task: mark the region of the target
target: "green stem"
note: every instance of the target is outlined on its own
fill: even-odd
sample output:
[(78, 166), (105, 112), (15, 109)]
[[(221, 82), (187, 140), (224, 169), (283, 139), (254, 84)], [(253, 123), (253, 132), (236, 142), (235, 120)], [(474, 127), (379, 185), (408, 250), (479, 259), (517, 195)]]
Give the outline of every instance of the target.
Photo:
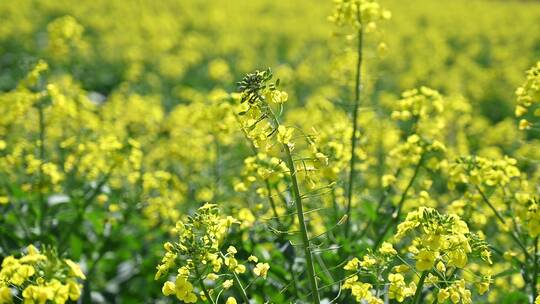
[(99, 263), (105, 255), (110, 244), (111, 240), (110, 236), (105, 238), (103, 243), (98, 251), (98, 255), (92, 262), (88, 270), (86, 275), (86, 279), (83, 286), (83, 290), (81, 299), (83, 300), (83, 303), (91, 303), (91, 283), (94, 277), (93, 276), (96, 270)]
[(348, 236), (350, 228), (351, 218), (351, 213), (352, 197), (354, 189), (355, 164), (356, 162), (356, 148), (357, 140), (356, 136), (358, 131), (358, 111), (360, 102), (361, 84), (361, 70), (363, 59), (363, 29), (361, 17), (360, 7), (358, 7), (358, 16), (357, 16), (360, 26), (358, 32), (357, 58), (355, 84), (355, 96), (353, 108), (353, 115), (352, 122), (353, 130), (350, 141), (351, 143), (351, 150), (350, 167), (348, 180), (347, 197), (347, 204), (346, 215), (348, 216), (348, 220), (345, 225), (345, 236)]
[[(501, 214), (493, 205), (489, 199), (485, 194), (480, 188), (479, 186), (476, 186), (476, 188), (483, 200), (494, 213), (499, 221), (504, 225), (506, 226), (506, 222), (502, 215)], [(509, 234), (516, 243), (522, 250), (524, 254), (527, 259), (532, 260), (532, 258), (528, 252), (528, 251), (525, 246), (521, 241), (518, 236), (515, 235), (514, 231), (511, 231)]]
[(44, 235), (47, 207), (43, 191), (44, 185), (45, 184), (43, 167), (45, 160), (45, 121), (43, 105), (43, 101), (39, 101), (37, 107), (38, 105), (39, 142), (39, 156), (40, 160), (39, 173), (39, 186), (38, 194), (39, 192), (40, 210), (40, 217), (39, 222), (40, 234)]
[[(25, 242), (29, 242), (31, 234), (27, 224), (26, 217), (24, 217), (22, 213), (18, 212), (21, 210), (19, 201), (14, 199), (13, 190), (11, 185), (5, 180), (3, 184), (10, 198), (12, 198), (12, 202), (14, 202), (10, 204), (11, 209), (9, 210), (13, 211), (16, 220), (22, 230)], [(14, 206), (16, 201), (19, 206)], [(9, 247), (4, 247), (7, 248)]]
[(240, 292), (241, 296), (246, 304), (249, 304), (249, 300), (244, 288), (241, 283), (237, 275), (234, 271), (232, 271), (233, 275), (233, 278), (238, 291)]
[(415, 168), (415, 170), (404, 191), (402, 194), (395, 213), (385, 226), (373, 246), (373, 250), (377, 249), (380, 244), (384, 238), (386, 234), (392, 225), (398, 223), (402, 210), (402, 208), (406, 200), (407, 195), (414, 182), (416, 179), (424, 161), (424, 154), (422, 154)]
[(416, 291), (413, 299), (412, 304), (415, 304), (420, 303), (423, 286), (428, 272), (424, 271), (421, 275)]
[[(232, 271), (234, 283), (237, 289), (241, 295), (243, 299), (246, 304), (249, 304), (249, 300), (244, 288), (239, 278), (233, 269)], [(221, 252), (219, 253), (223, 259), (225, 259), (225, 255)]]
[[(393, 190), (394, 189), (390, 187), (386, 187), (383, 191), (382, 195), (380, 197), (375, 210), (376, 218), (379, 218), (380, 213), (383, 205), (386, 199), (392, 194)], [(363, 237), (367, 232), (371, 225), (373, 224), (374, 220), (369, 219), (362, 231), (358, 236), (359, 238)], [(400, 174), (400, 169), (398, 169), (395, 175), (396, 178), (398, 178)]]
[(533, 296), (532, 301), (534, 302), (536, 299), (538, 295), (537, 286), (538, 270), (538, 243), (539, 237), (537, 236), (534, 240), (534, 257), (533, 272), (533, 276), (531, 281), (532, 293)]
[(219, 137), (218, 139), (216, 135), (213, 136), (214, 142), (215, 157), (214, 166), (214, 199), (217, 200), (219, 199), (220, 189), (220, 178), (221, 180), (220, 173), (220, 155), (221, 151), (219, 141)]
[(298, 298), (298, 287), (296, 278), (294, 274), (293, 267), (293, 262), (288, 262), (288, 269), (291, 276), (292, 282), (292, 286), (294, 290), (293, 294)]
[[(306, 265), (309, 283), (310, 283), (312, 299), (314, 304), (320, 304), (320, 296), (318, 290), (317, 282), (315, 274), (315, 269), (312, 254), (310, 241), (307, 230), (306, 221), (305, 222), (302, 200), (299, 189), (297, 178), (297, 172), (289, 145), (285, 143), (281, 143), (285, 154), (285, 161), (288, 168), (291, 181), (291, 186), (293, 197), (296, 207), (302, 241), (302, 246), (304, 250), (306, 259)], [(279, 122), (269, 105), (266, 104), (266, 109), (269, 115), (269, 117), (274, 128), (279, 128)]]
[[(71, 235), (79, 232), (78, 228), (83, 220), (85, 215), (88, 208), (94, 200), (101, 192), (102, 187), (107, 183), (115, 167), (115, 164), (113, 164), (110, 169), (105, 176), (96, 186), (90, 195), (84, 198), (82, 205), (78, 207), (77, 215), (74, 221), (70, 223), (70, 224), (63, 235), (59, 237), (59, 249), (66, 247), (67, 250), (67, 240)], [(91, 193), (88, 192), (84, 194)]]
[(270, 204), (271, 208), (273, 212), (277, 222), (281, 225), (281, 223), (278, 212), (276, 207), (275, 202), (272, 196), (271, 187), (269, 182), (268, 179), (264, 179), (265, 186), (267, 190), (267, 198)]
[(336, 197), (335, 188), (332, 188), (331, 192), (331, 196), (333, 211), (334, 220), (337, 224), (338, 223), (340, 219), (339, 210)]
[(203, 279), (197, 266), (197, 265), (194, 266), (196, 277), (197, 275), (197, 280), (199, 283), (199, 285), (203, 291), (208, 301), (210, 301), (210, 303), (215, 304), (214, 300), (211, 298), (210, 294), (206, 288), (206, 287), (204, 284)]
[(292, 185), (292, 189), (295, 202), (302, 240), (306, 258), (306, 265), (310, 284), (312, 291), (313, 304), (320, 304), (320, 299), (318, 291), (317, 282), (315, 276), (315, 271), (310, 242), (307, 231), (303, 208), (297, 180), (295, 167), (289, 146), (287, 144), (283, 144), (286, 156), (286, 163), (289, 168)]

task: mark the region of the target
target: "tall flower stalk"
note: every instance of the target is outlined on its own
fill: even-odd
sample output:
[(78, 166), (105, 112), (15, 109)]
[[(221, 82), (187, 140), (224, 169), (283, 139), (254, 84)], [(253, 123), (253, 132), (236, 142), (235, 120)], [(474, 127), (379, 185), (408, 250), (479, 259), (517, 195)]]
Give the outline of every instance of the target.
[(354, 83), (354, 98), (352, 104), (352, 116), (351, 125), (352, 131), (350, 139), (350, 153), (349, 170), (346, 188), (346, 216), (348, 219), (344, 227), (345, 236), (348, 236), (350, 232), (351, 212), (353, 196), (355, 189), (356, 170), (358, 137), (359, 126), (358, 117), (361, 102), (362, 86), (362, 75), (363, 59), (364, 37), (365, 33), (371, 33), (376, 32), (376, 21), (383, 19), (389, 19), (391, 15), (389, 11), (382, 9), (376, 0), (337, 0), (334, 14), (330, 16), (330, 20), (340, 27), (352, 27), (357, 43), (355, 51), (356, 57)]
[[(307, 274), (313, 303), (320, 304), (320, 299), (314, 265), (312, 249), (305, 217), (305, 213), (298, 181), (298, 172), (293, 158), (292, 151), (295, 144), (291, 142), (293, 129), (286, 127), (280, 123), (278, 117), (274, 112), (269, 102), (281, 104), (287, 100), (287, 93), (277, 90), (279, 84), (279, 80), (274, 83), (269, 82), (273, 76), (269, 68), (267, 71), (256, 71), (245, 76), (243, 80), (238, 83), (241, 94), (241, 102), (246, 108), (241, 113), (242, 117), (248, 113), (251, 118), (246, 118), (244, 123), (248, 124), (247, 129), (252, 131), (247, 136), (254, 138), (267, 138), (276, 136), (284, 154), (284, 161), (288, 170), (288, 175), (290, 179), (290, 186), (291, 192), (296, 209), (296, 215), (298, 220), (303, 249), (305, 254)], [(263, 121), (267, 122), (266, 126)]]
[(346, 214), (349, 219), (346, 223), (345, 228), (345, 235), (348, 236), (350, 230), (352, 197), (354, 189), (356, 154), (357, 137), (358, 129), (358, 113), (360, 101), (362, 73), (363, 51), (363, 36), (364, 30), (362, 24), (362, 18), (360, 10), (360, 5), (358, 2), (357, 16), (358, 22), (360, 25), (358, 29), (357, 38), (358, 42), (357, 47), (357, 59), (355, 77), (353, 110), (352, 127), (352, 132), (350, 141), (351, 147), (350, 167), (347, 188), (347, 207)]

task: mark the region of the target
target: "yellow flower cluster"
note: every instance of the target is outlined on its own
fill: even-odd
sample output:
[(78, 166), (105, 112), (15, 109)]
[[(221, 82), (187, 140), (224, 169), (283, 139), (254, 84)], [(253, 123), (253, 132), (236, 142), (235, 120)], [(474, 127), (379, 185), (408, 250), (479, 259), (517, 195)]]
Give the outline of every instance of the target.
[(530, 236), (534, 238), (535, 237), (537, 237), (540, 233), (540, 209), (539, 202), (535, 199), (530, 205), (528, 209), (527, 215), (528, 231)]
[(419, 165), (427, 167), (434, 170), (444, 166), (445, 162), (441, 160), (445, 153), (447, 148), (443, 142), (444, 138), (440, 135), (448, 123), (442, 114), (445, 108), (445, 101), (438, 91), (425, 87), (420, 87), (422, 88), (409, 90), (402, 93), (402, 98), (392, 104), (392, 109), (391, 118), (396, 121), (401, 131), (401, 136), (405, 139), (389, 151), (390, 158), (395, 164), (395, 168), (403, 168), (409, 165)]
[[(248, 157), (244, 160), (244, 167), (241, 173), (244, 181), (238, 182), (235, 186), (235, 190), (240, 192), (247, 191), (249, 186), (258, 180), (262, 181), (266, 180), (273, 184), (277, 183), (282, 180), (287, 170), (286, 164), (278, 158), (269, 155), (265, 153), (257, 153), (257, 155)], [(262, 187), (257, 188), (256, 192), (263, 197), (267, 195), (267, 189), (261, 186)]]
[(449, 187), (454, 188), (456, 184), (471, 184), (477, 186), (485, 186), (489, 187), (498, 186), (505, 186), (514, 178), (519, 177), (521, 173), (517, 167), (517, 161), (514, 159), (506, 156), (500, 159), (491, 159), (478, 156), (465, 156), (458, 159), (449, 166), (449, 177), (450, 175)]
[[(165, 243), (164, 247), (166, 251), (161, 263), (157, 267), (156, 280), (165, 275), (174, 267), (178, 267), (177, 274), (173, 281), (166, 281), (162, 288), (163, 294), (167, 296), (174, 295), (180, 300), (186, 303), (196, 303), (198, 298), (194, 285), (200, 285), (200, 298), (205, 299), (214, 295), (214, 289), (207, 289), (204, 284), (204, 280), (216, 281), (221, 280), (221, 289), (226, 290), (237, 284), (239, 288), (243, 288), (237, 275), (246, 273), (247, 267), (235, 258), (238, 250), (233, 246), (229, 246), (226, 252), (222, 252), (222, 241), (233, 224), (239, 224), (237, 220), (231, 217), (222, 217), (214, 204), (205, 203), (193, 216), (188, 216), (185, 221), (179, 221), (173, 231), (177, 237), (177, 241)], [(248, 261), (253, 263), (253, 274), (257, 277), (266, 277), (270, 267), (268, 263), (258, 263), (258, 257), (250, 256)], [(232, 276), (234, 280), (228, 278)]]
[[(522, 193), (516, 194), (516, 199), (519, 204), (514, 208), (518, 210), (517, 215), (520, 221), (525, 227), (527, 232), (532, 239), (540, 235), (540, 203), (537, 197), (532, 197), (529, 195)], [(521, 210), (518, 208), (521, 207)]]
[(78, 282), (78, 279), (87, 279), (78, 264), (68, 259), (60, 259), (54, 255), (53, 251), (46, 251), (45, 254), (40, 253), (36, 247), (31, 245), (27, 247), (27, 253), (19, 258), (10, 255), (3, 260), (0, 271), (0, 303), (12, 303), (14, 294), (21, 292), (18, 297), (24, 299), (24, 303), (33, 304), (44, 304), (48, 302), (60, 304), (65, 303), (69, 300), (76, 301), (81, 295), (81, 286)]
[[(427, 120), (431, 120), (443, 112), (444, 108), (444, 99), (438, 91), (426, 87), (422, 87), (417, 89), (408, 90), (402, 93), (402, 98), (398, 100), (391, 115), (392, 119), (400, 121), (410, 121), (420, 123), (427, 123)], [(437, 132), (437, 130), (426, 130), (423, 131)], [(438, 129), (442, 129), (440, 125)]]
[[(422, 88), (409, 90), (402, 93), (402, 98), (395, 103), (392, 108), (391, 118), (400, 123), (403, 130), (406, 135), (416, 134), (431, 141), (435, 140), (441, 131), (446, 126), (444, 118), (442, 114), (445, 108), (445, 101), (442, 96), (438, 91), (425, 87), (420, 87)], [(442, 143), (437, 144), (442, 146)]]
[(417, 210), (409, 213), (404, 221), (398, 225), (397, 232), (395, 236), (396, 240), (400, 240), (415, 230), (419, 233), (413, 241), (414, 245), (409, 247), (409, 251), (415, 255), (416, 263), (417, 268), (422, 271), (428, 270), (435, 265), (435, 261), (441, 260), (450, 266), (461, 268), (467, 266), (468, 256), (472, 254), (479, 254), (484, 261), (491, 263), (490, 252), (485, 244), (482, 247), (482, 242), (475, 237), (469, 230), (467, 224), (456, 215), (442, 215), (434, 209), (422, 207)]
[[(388, 297), (402, 303), (405, 299), (414, 297), (416, 301), (422, 292), (425, 286), (433, 286), (441, 303), (450, 297), (453, 303), (472, 303), (470, 286), (476, 286), (479, 294), (483, 294), (488, 290), (491, 277), (472, 274), (475, 267), (470, 259), (476, 257), (485, 262), (491, 264), (491, 254), (485, 241), (469, 231), (467, 224), (456, 215), (444, 215), (431, 208), (422, 207), (409, 213), (404, 221), (398, 225), (394, 240), (397, 244), (406, 239), (408, 245), (404, 247), (406, 253), (402, 256), (390, 243), (384, 242), (376, 252), (366, 254), (362, 260), (355, 258), (349, 261), (343, 269), (355, 272), (345, 280), (344, 289), (350, 289), (357, 302), (364, 300), (369, 302), (374, 294), (380, 294), (382, 285), (388, 284)], [(364, 283), (359, 280), (359, 274), (364, 275), (366, 280), (371, 280), (373, 284)], [(388, 272), (387, 277), (382, 276), (384, 272)], [(412, 277), (408, 284), (406, 279)]]
[(377, 298), (372, 292), (372, 285), (368, 283), (364, 283), (356, 281), (358, 277), (353, 277), (346, 280), (342, 286), (343, 289), (350, 289), (353, 296), (357, 302), (361, 302), (365, 301), (370, 304), (380, 304), (384, 303), (382, 299)]
[(351, 26), (355, 28), (366, 27), (365, 32), (374, 32), (377, 28), (377, 23), (381, 20), (387, 20), (391, 18), (391, 12), (381, 7), (377, 0), (334, 0), (335, 4), (334, 13), (328, 18), (339, 26)]
[(48, 39), (48, 50), (56, 59), (61, 59), (76, 51), (83, 51), (83, 48), (87, 47), (83, 39), (83, 33), (84, 29), (82, 25), (81, 26), (73, 16), (65, 16), (54, 20), (47, 25)]
[(232, 217), (221, 217), (215, 204), (206, 203), (204, 206), (200, 207), (194, 216), (188, 216), (186, 221), (178, 221), (173, 231), (174, 235), (178, 237), (176, 243), (165, 243), (166, 253), (161, 263), (157, 268), (155, 279), (159, 279), (163, 275), (168, 273), (169, 269), (175, 265), (177, 259), (185, 256), (189, 260), (199, 263), (210, 264), (218, 271), (221, 267), (222, 263), (221, 259), (218, 255), (221, 240), (226, 234), (231, 225), (238, 222)]
[[(515, 93), (517, 97), (517, 104), (515, 110), (516, 117), (524, 117), (529, 111), (533, 114), (528, 117), (536, 117), (540, 116), (540, 110), (537, 105), (540, 104), (540, 61), (526, 72), (526, 79), (522, 85), (518, 87)], [(533, 122), (531, 122), (526, 118), (522, 118), (519, 123), (519, 129), (528, 129), (533, 126)]]
[[(378, 296), (380, 285), (378, 285), (379, 276), (385, 268), (393, 259), (397, 254), (397, 252), (390, 243), (384, 242), (377, 252), (364, 255), (362, 259), (354, 258), (348, 261), (344, 269), (354, 273), (347, 277), (342, 285), (342, 289), (350, 289), (351, 293), (357, 302), (361, 302), (365, 301), (371, 304), (381, 304), (385, 302)], [(389, 277), (390, 283), (388, 294), (391, 299), (401, 299), (403, 302), (402, 295), (411, 293), (414, 294), (416, 284), (412, 283), (406, 287), (404, 281), (399, 279), (396, 275), (390, 273)], [(361, 281), (361, 276), (365, 276), (369, 274), (375, 274), (376, 281), (375, 284), (376, 290), (372, 284)]]
[[(175, 107), (166, 115), (159, 99), (152, 96), (144, 96), (119, 90), (112, 93), (105, 104), (100, 94), (83, 90), (79, 84), (69, 76), (49, 73), (50, 66), (41, 59), (16, 88), (11, 91), (0, 94), (0, 114), (3, 118), (0, 122), (0, 167), (8, 179), (21, 187), (25, 195), (32, 196), (38, 193), (44, 197), (54, 194), (70, 192), (75, 183), (82, 191), (73, 194), (78, 200), (80, 193), (93, 192), (94, 185), (103, 184), (96, 195), (88, 195), (92, 198), (101, 198), (101, 206), (94, 206), (88, 201), (88, 208), (108, 209), (115, 215), (106, 221), (117, 221), (127, 207), (114, 193), (141, 193), (144, 199), (143, 213), (151, 226), (161, 223), (175, 223), (179, 217), (178, 207), (183, 201), (188, 187), (185, 176), (173, 174), (170, 166), (164, 163), (185, 162), (190, 167), (184, 173), (208, 169), (204, 165), (217, 159), (217, 155), (204, 152), (209, 144), (229, 142), (236, 122), (229, 106), (223, 103), (218, 104), (219, 92), (209, 101), (216, 106), (207, 106), (206, 96), (199, 102)], [(212, 191), (209, 191), (206, 178), (190, 177), (190, 183), (205, 185), (197, 188), (197, 200), (212, 199)], [(15, 199), (2, 189), (0, 193), (0, 204), (7, 204)], [(221, 121), (215, 124), (204, 123), (210, 120)], [(39, 141), (42, 136), (46, 140), (43, 144)], [(61, 23), (71, 23), (68, 18)], [(198, 138), (201, 140), (186, 140), (189, 138)]]
[[(433, 209), (421, 207), (416, 211), (410, 212), (404, 222), (399, 224), (395, 237), (397, 241), (408, 235), (413, 235), (412, 244), (407, 249), (415, 261), (415, 267), (417, 271), (427, 273), (427, 283), (434, 285), (439, 290), (446, 284), (455, 293), (459, 294), (456, 302), (456, 296), (452, 297), (453, 303), (458, 303), (460, 298), (463, 303), (472, 303), (470, 292), (464, 284), (477, 284), (479, 294), (486, 292), (489, 286), (490, 278), (484, 277), (472, 276), (472, 281), (467, 281), (451, 275), (460, 269), (465, 269), (471, 264), (470, 257), (479, 257), (482, 261), (492, 264), (490, 251), (485, 241), (469, 231), (467, 224), (456, 215), (443, 215)], [(445, 288), (442, 293), (445, 294)]]

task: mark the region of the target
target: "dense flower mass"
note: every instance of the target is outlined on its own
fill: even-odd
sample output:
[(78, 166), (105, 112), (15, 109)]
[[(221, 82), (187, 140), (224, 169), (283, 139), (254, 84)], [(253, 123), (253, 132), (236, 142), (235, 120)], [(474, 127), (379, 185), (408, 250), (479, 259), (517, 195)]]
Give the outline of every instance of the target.
[(365, 26), (367, 32), (372, 32), (376, 30), (377, 26), (376, 22), (380, 20), (387, 20), (391, 18), (391, 11), (382, 8), (378, 1), (370, 0), (336, 0), (335, 5), (334, 14), (329, 17), (330, 20), (341, 26), (347, 25), (355, 27), (361, 27)]
[(0, 300), (0, 304), (48, 303), (277, 303), (346, 303), (379, 304), (404, 303), (540, 303), (540, 143), (538, 131), (540, 95), (539, 31), (540, 9), (535, 1), (433, 0), (255, 0), (200, 1), (192, 0), (131, 1), (119, 0), (70, 1), (22, 0), (0, 2)]
[[(354, 271), (354, 274), (346, 279), (343, 285), (343, 289), (350, 289), (357, 302), (364, 300), (370, 303), (383, 303), (383, 299), (375, 297), (380, 293), (383, 286), (388, 285), (388, 297), (401, 303), (410, 297), (413, 303), (417, 303), (424, 290), (434, 293), (440, 303), (450, 298), (453, 303), (472, 303), (472, 297), (471, 288), (476, 288), (478, 293), (482, 295), (488, 290), (492, 279), (488, 271), (485, 275), (473, 273), (478, 268), (470, 259), (475, 257), (489, 266), (491, 263), (491, 252), (486, 242), (477, 235), (470, 232), (465, 222), (455, 215), (444, 215), (431, 208), (422, 207), (409, 213), (404, 221), (399, 224), (393, 242), (398, 244), (403, 242), (407, 243), (402, 254), (395, 249), (391, 243), (383, 242), (378, 250), (363, 256), (362, 260), (354, 258), (345, 265), (344, 269), (348, 271)], [(361, 277), (365, 277), (370, 283), (361, 282)], [(425, 297), (434, 296), (430, 294)]]
[(12, 256), (4, 258), (0, 270), (0, 303), (11, 303), (17, 299), (23, 298), (24, 303), (33, 304), (56, 303), (60, 304), (78, 300), (81, 294), (82, 285), (78, 281), (87, 279), (78, 264), (68, 259), (60, 259), (55, 255), (53, 251), (46, 251), (42, 254), (35, 246), (31, 245), (26, 248), (26, 253), (19, 258)]
[[(185, 221), (178, 221), (172, 233), (177, 237), (175, 241), (164, 243), (165, 254), (157, 268), (155, 276), (156, 280), (169, 273), (171, 269), (176, 269), (177, 273), (175, 279), (166, 281), (162, 288), (162, 293), (166, 296), (174, 295), (177, 299), (186, 303), (196, 303), (199, 297), (203, 299), (219, 298), (220, 294), (234, 285), (245, 295), (245, 290), (238, 276), (247, 272), (248, 267), (234, 256), (239, 252), (234, 246), (229, 246), (225, 251), (223, 247), (223, 241), (227, 236), (233, 224), (240, 224), (237, 220), (230, 216), (226, 217), (221, 216), (219, 210), (215, 204), (206, 203), (192, 216), (188, 216)], [(260, 277), (266, 279), (270, 267), (268, 263), (258, 263), (258, 257), (250, 256), (248, 261), (252, 263), (254, 278)], [(213, 288), (208, 288), (204, 285), (206, 280), (211, 281), (217, 286)], [(195, 292), (196, 285), (200, 290), (199, 296)], [(228, 297), (227, 302), (235, 301), (235, 298)]]
[[(515, 93), (517, 97), (517, 104), (515, 110), (515, 115), (518, 117), (536, 117), (540, 116), (540, 111), (537, 106), (540, 102), (540, 61), (526, 72), (526, 81), (519, 87), (518, 87)], [(521, 118), (519, 125), (520, 129), (529, 129), (533, 126), (533, 122), (531, 122), (525, 118)], [(531, 115), (527, 115), (527, 113), (531, 113)]]

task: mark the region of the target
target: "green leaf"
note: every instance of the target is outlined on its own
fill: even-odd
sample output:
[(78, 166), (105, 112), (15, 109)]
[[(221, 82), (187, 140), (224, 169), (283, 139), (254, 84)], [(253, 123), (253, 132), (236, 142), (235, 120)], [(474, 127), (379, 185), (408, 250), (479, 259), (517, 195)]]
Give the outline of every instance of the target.
[(361, 203), (362, 212), (371, 220), (375, 220), (377, 217), (377, 215), (376, 204), (370, 201), (368, 201), (366, 200)]

